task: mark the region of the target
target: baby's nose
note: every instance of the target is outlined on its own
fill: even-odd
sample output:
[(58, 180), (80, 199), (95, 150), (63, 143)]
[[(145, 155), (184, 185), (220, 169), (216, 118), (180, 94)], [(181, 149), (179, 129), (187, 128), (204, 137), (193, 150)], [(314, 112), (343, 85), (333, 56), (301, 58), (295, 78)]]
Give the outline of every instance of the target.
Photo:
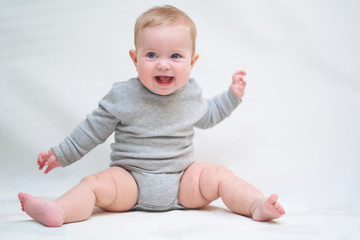
[(169, 70), (171, 67), (169, 63), (167, 63), (169, 62), (165, 60), (161, 60), (161, 62), (160, 60), (157, 66), (157, 69), (160, 70)]

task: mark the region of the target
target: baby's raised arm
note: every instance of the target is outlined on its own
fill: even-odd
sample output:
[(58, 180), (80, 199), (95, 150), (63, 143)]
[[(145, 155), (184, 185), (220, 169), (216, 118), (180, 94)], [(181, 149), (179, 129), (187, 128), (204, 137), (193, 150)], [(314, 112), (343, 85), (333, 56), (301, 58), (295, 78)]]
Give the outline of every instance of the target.
[(43, 166), (47, 166), (47, 167), (44, 173), (46, 174), (53, 169), (57, 167), (60, 167), (61, 165), (57, 157), (53, 151), (53, 150), (50, 149), (49, 151), (45, 152), (41, 152), (38, 157), (37, 163), (39, 167), (39, 170), (41, 170), (45, 167)]
[(232, 77), (232, 80), (231, 89), (234, 95), (237, 99), (241, 100), (244, 95), (244, 91), (246, 86), (246, 82), (244, 79), (245, 74), (246, 76), (246, 72), (242, 70), (235, 72)]

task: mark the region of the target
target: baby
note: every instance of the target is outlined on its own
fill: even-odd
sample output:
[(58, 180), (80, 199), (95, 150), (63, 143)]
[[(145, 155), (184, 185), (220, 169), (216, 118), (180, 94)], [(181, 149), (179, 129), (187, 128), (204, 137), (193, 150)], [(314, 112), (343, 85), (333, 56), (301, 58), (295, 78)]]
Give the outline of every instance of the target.
[(103, 142), (115, 131), (115, 139), (112, 148), (110, 168), (96, 174), (85, 177), (80, 183), (55, 201), (37, 197), (24, 193), (18, 195), (23, 210), (34, 219), (49, 227), (57, 227), (67, 223), (83, 221), (89, 218), (96, 206), (106, 211), (120, 212), (131, 210), (164, 211), (175, 209), (194, 209), (204, 207), (220, 197), (228, 208), (235, 213), (250, 217), (257, 221), (267, 221), (281, 217), (285, 213), (284, 208), (277, 202), (278, 196), (274, 194), (267, 198), (253, 186), (235, 175), (223, 166), (194, 162), (192, 141), (194, 133), (193, 127), (206, 128), (214, 126), (228, 116), (241, 102), (246, 84), (244, 80), (245, 71), (238, 71), (233, 74), (231, 87), (222, 94), (207, 100), (202, 99), (202, 90), (194, 79), (190, 77), (191, 70), (199, 56), (195, 51), (196, 27), (192, 20), (183, 12), (172, 6), (150, 8), (138, 18), (135, 27), (135, 49), (129, 52), (139, 76), (124, 82), (115, 83), (110, 91), (99, 103), (98, 107), (61, 143), (47, 152), (40, 152), (37, 162), (41, 171), (46, 166), (45, 174), (57, 167), (70, 165), (82, 157), (97, 145)]

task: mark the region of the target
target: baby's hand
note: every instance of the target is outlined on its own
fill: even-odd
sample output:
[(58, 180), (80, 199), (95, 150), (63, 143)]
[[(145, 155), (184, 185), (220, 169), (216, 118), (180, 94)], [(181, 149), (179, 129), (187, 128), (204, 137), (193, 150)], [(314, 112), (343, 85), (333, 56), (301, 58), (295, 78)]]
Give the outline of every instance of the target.
[(241, 100), (244, 95), (244, 90), (246, 86), (246, 82), (243, 77), (246, 75), (246, 72), (242, 70), (235, 72), (232, 77), (233, 83), (232, 81), (231, 88), (231, 89), (233, 93), (237, 99)]
[(37, 163), (39, 167), (39, 170), (42, 170), (44, 166), (47, 166), (47, 168), (44, 173), (46, 174), (53, 169), (57, 167), (60, 167), (61, 165), (57, 157), (53, 151), (51, 150), (50, 150), (46, 152), (41, 152), (38, 157)]

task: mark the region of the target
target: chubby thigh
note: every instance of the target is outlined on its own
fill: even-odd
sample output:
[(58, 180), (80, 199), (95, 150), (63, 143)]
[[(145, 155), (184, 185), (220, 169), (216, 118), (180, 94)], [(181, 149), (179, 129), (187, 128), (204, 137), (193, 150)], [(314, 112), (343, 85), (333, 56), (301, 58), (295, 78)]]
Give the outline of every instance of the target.
[(194, 162), (186, 169), (181, 179), (178, 200), (181, 205), (187, 208), (200, 208), (204, 207), (208, 205), (213, 201), (219, 198), (220, 196), (219, 188), (221, 180), (227, 178), (233, 174), (225, 167), (221, 165), (216, 165), (205, 163), (200, 163)]
[(125, 211), (130, 209), (136, 204), (138, 196), (138, 192), (137, 185), (134, 179), (130, 173), (124, 169), (119, 167), (111, 167), (94, 175), (91, 175), (84, 178), (81, 182), (87, 184), (91, 188), (95, 195), (96, 201), (95, 205), (98, 207), (107, 211)]

